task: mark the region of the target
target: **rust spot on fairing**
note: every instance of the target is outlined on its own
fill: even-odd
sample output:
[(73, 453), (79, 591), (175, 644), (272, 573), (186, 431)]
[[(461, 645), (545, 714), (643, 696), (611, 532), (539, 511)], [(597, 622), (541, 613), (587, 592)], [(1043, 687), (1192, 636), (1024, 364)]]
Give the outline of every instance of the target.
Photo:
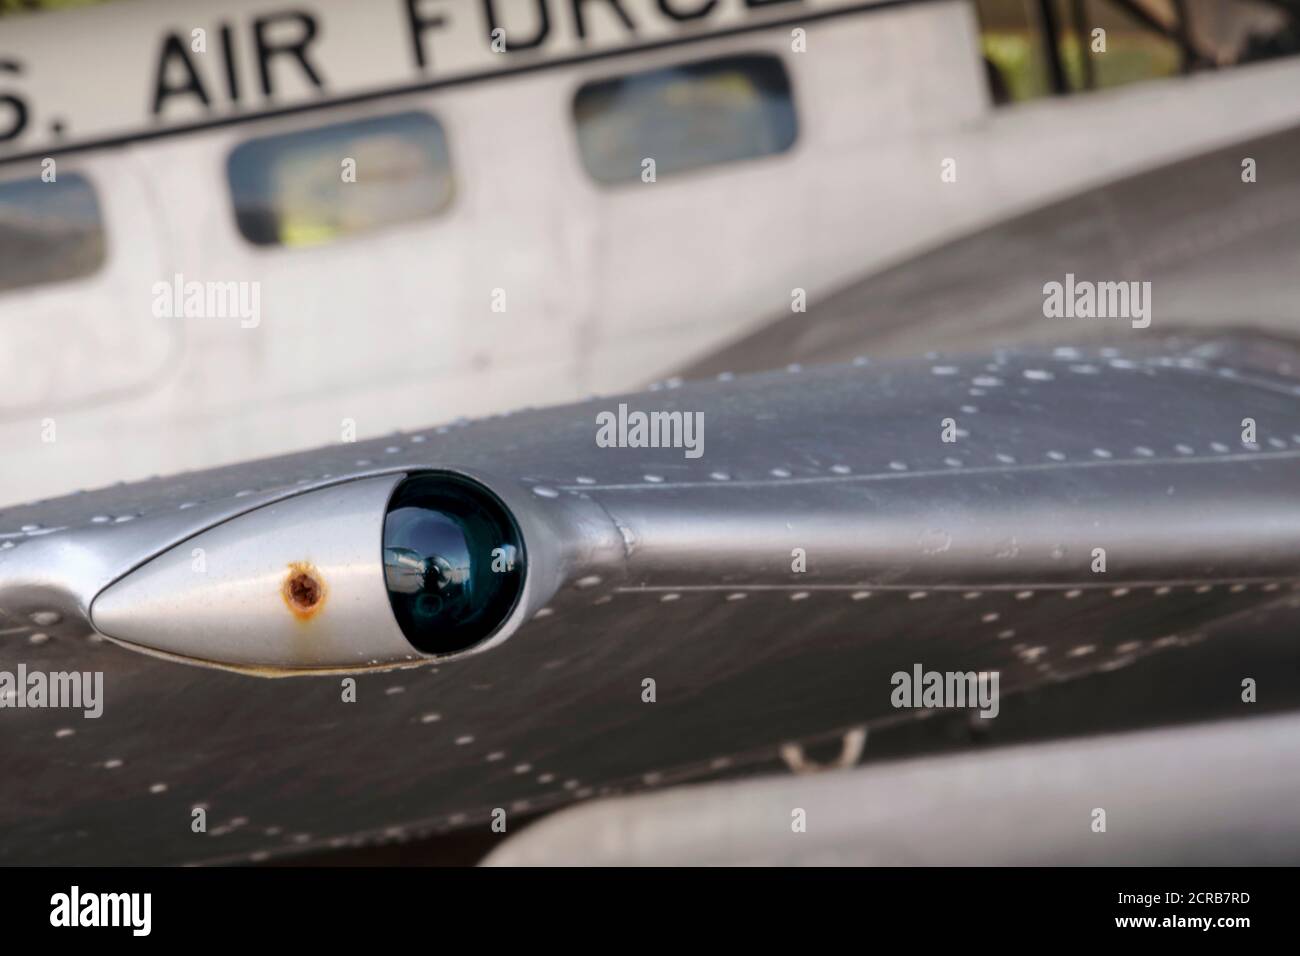
[(310, 620), (320, 612), (326, 600), (326, 589), (323, 577), (314, 566), (306, 562), (295, 562), (290, 564), (281, 588), (281, 595), (290, 612), (301, 621)]

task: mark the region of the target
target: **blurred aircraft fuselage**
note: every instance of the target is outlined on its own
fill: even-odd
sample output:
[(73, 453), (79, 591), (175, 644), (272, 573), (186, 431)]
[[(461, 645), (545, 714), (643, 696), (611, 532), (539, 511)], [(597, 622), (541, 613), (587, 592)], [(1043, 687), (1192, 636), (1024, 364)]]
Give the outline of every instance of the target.
[[(1298, 66), (1286, 62), (1010, 108), (991, 105), (973, 9), (960, 0), (895, 5), (855, 0), (564, 0), (426, 0), (197, 3), (162, 0), (6, 19), (0, 27), (0, 255), (35, 260), (0, 272), (0, 442), (15, 465), (0, 472), (0, 505), (92, 486), (639, 386), (701, 358), (783, 312), (802, 309), (847, 283), (955, 236), (1094, 184), (1296, 122)], [(63, 217), (24, 219), (45, 188), (71, 190)]]

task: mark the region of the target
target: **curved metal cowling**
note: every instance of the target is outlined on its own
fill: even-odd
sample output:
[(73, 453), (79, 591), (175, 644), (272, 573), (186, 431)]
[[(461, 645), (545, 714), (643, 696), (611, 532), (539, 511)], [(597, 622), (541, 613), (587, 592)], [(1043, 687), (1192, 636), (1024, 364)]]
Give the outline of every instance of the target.
[[(813, 778), (783, 776), (690, 787), (585, 804), (554, 815), (505, 842), (483, 861), (492, 866), (540, 866), (562, 861), (568, 866), (939, 865), (984, 866), (1057, 864), (1151, 866), (1287, 865), (1300, 855), (1300, 816), (1294, 805), (1300, 778), (1300, 719), (1290, 714), (1254, 720), (1237, 720), (906, 761)], [(1094, 806), (1101, 806), (1116, 824), (1113, 839), (1078, 821), (1091, 819)], [(812, 825), (795, 839), (787, 825), (793, 807), (801, 808)]]
[[(661, 389), (82, 494), (0, 513), (0, 623), (13, 669), (104, 672), (105, 702), (99, 719), (50, 708), (5, 709), (0, 764), (23, 768), (0, 793), (1, 862), (168, 862), (247, 858), (354, 838), (484, 825), (496, 807), (524, 814), (625, 786), (706, 776), (770, 757), (777, 745), (909, 715), (892, 706), (890, 674), (914, 668), (999, 671), (1004, 694), (1127, 665), (1145, 655), (1192, 644), (1212, 625), (1293, 600), (1300, 561), (1300, 381), (1277, 363), (1241, 366), (1231, 348), (1155, 342), (1145, 352), (1072, 349), (785, 372)], [(308, 504), (331, 489), (430, 470), (469, 477), (494, 493), (518, 522), (528, 554), (528, 588), (502, 640), (467, 658), (358, 677), (354, 703), (335, 676), (270, 682), (159, 659), (88, 639), (96, 601), (166, 552), (294, 501), (302, 547), (327, 539), (338, 510)], [(702, 455), (688, 458), (683, 448), (600, 447), (597, 415), (633, 411), (702, 415)], [(238, 650), (201, 642), (174, 656), (239, 667)], [(196, 838), (188, 828), (190, 808), (201, 803), (218, 822), (219, 838)], [(1242, 444), (1242, 419), (1258, 424), (1254, 443)], [(392, 625), (378, 609), (375, 632)], [(358, 625), (359, 647), (375, 635)]]

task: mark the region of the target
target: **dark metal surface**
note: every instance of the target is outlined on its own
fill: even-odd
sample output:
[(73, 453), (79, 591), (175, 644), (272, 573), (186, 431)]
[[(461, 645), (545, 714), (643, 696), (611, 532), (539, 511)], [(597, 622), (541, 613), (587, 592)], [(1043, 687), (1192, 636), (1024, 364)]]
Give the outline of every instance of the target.
[[(911, 668), (1001, 670), (1003, 694), (1032, 689), (1199, 645), (1216, 626), (1295, 601), (1300, 572), (1300, 387), (1291, 354), (1265, 346), (1153, 342), (1142, 350), (1071, 349), (775, 373), (532, 412), (66, 498), (1, 513), (0, 603), (6, 667), (105, 671), (105, 716), (93, 721), (58, 710), (3, 710), (0, 861), (9, 862), (182, 862), (238, 860), (487, 824), (495, 807), (520, 816), (606, 792), (725, 774), (770, 761), (781, 743), (834, 737), (853, 727), (915, 719), (890, 707), (890, 673)], [(88, 639), (82, 610), (98, 588), (220, 515), (340, 477), (435, 467), (474, 474), (523, 517), (529, 551), (555, 596), (499, 648), (449, 665), (358, 677), (357, 702), (343, 703), (339, 677), (269, 681), (160, 661)], [(705, 454), (688, 460), (681, 449), (598, 448), (596, 415), (625, 401), (634, 409), (704, 413)], [(209, 833), (190, 832), (191, 809), (207, 806)], [(1241, 418), (1257, 419), (1258, 444), (1242, 446)], [(1107, 573), (1092, 573), (1093, 547), (1107, 548)], [(949, 416), (964, 433), (951, 445), (939, 437)], [(807, 572), (792, 572), (792, 549), (805, 549)], [(642, 702), (643, 679), (656, 681), (657, 702)]]
[[(954, 241), (854, 283), (834, 295), (808, 304), (808, 312), (775, 316), (767, 326), (683, 369), (685, 377), (757, 371), (787, 364), (845, 361), (863, 353), (878, 358), (1050, 342), (1063, 339), (1139, 347), (1150, 337), (1184, 331), (1250, 330), (1294, 338), (1300, 331), (1300, 171), (1293, 159), (1300, 150), (1300, 129), (1290, 129), (1162, 167), (1082, 193)], [(1088, 281), (1150, 281), (1153, 313), (1149, 329), (1133, 328), (1126, 319), (1045, 318), (1043, 284), (1062, 280), (1068, 272)], [(1258, 181), (1242, 182), (1242, 160), (1255, 159)]]

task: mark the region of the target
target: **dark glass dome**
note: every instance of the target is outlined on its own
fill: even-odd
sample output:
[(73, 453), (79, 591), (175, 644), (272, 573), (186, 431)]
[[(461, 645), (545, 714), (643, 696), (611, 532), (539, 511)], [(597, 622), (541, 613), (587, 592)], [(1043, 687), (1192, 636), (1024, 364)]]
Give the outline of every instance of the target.
[(499, 501), (482, 487), (463, 479), (442, 475), (415, 475), (400, 484), (390, 500), (384, 526), (383, 557), (389, 599), (402, 632), (416, 649), (429, 654), (448, 654), (469, 649), (492, 635), (507, 620), (522, 591), (525, 558), (521, 536), (511, 515)]

